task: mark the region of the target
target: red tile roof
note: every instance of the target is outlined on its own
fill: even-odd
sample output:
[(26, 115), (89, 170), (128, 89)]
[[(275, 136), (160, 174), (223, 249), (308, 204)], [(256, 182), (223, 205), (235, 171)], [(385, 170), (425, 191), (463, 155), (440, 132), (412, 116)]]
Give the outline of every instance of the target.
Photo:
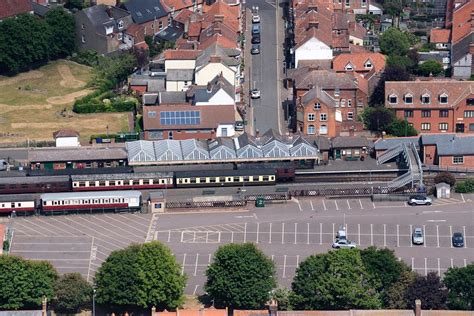
[(60, 129), (62, 130), (55, 131), (53, 134), (53, 138), (55, 139), (59, 137), (79, 137), (79, 133), (76, 131), (72, 129)]
[(173, 20), (184, 24), (185, 23), (189, 21), (191, 16), (194, 14), (191, 10), (187, 9), (183, 9), (185, 10), (181, 10), (173, 19)]
[(348, 63), (350, 63), (355, 71), (368, 71), (372, 70), (364, 67), (364, 65), (369, 59), (377, 72), (382, 71), (385, 67), (385, 55), (378, 53), (364, 52), (362, 53), (347, 53), (341, 54), (337, 56), (333, 59), (333, 69), (337, 72), (346, 72), (345, 68)]
[(188, 36), (193, 37), (197, 37), (200, 35), (202, 27), (202, 23), (201, 21), (197, 21), (195, 22), (191, 22), (189, 25), (188, 32)]
[(431, 29), (430, 36), (430, 43), (449, 43), (450, 41), (450, 37), (451, 31), (448, 29)]
[(173, 50), (169, 49), (164, 52), (164, 56), (165, 60), (192, 60), (196, 59), (199, 54), (201, 53), (201, 50), (193, 50), (179, 49)]
[(351, 53), (368, 53), (371, 52), (367, 50), (364, 46), (352, 44), (349, 44), (349, 49)]
[(33, 10), (32, 6), (29, 0), (0, 0), (0, 20), (9, 17), (24, 13), (32, 12)]
[(232, 39), (225, 36), (221, 34), (214, 34), (213, 36), (209, 37), (202, 41), (200, 43), (198, 47), (199, 49), (204, 50), (208, 47), (216, 43), (217, 44), (223, 48), (237, 48), (237, 43), (235, 39)]
[(235, 32), (239, 32), (240, 28), (239, 15), (239, 6), (231, 6), (227, 4), (221, 0), (218, 0), (210, 6), (203, 6), (204, 16), (204, 21), (211, 23), (217, 19), (221, 19), (226, 25), (232, 28)]
[(471, 15), (474, 10), (474, 1), (468, 1), (456, 9), (453, 13), (452, 36), (452, 44), (456, 43), (466, 36), (471, 33)]

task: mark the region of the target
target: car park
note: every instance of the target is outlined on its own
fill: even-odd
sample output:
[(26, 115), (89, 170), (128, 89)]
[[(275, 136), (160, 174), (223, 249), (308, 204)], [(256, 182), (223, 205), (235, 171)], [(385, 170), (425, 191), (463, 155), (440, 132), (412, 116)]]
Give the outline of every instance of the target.
[(251, 98), (253, 99), (257, 99), (261, 97), (261, 95), (260, 90), (256, 89), (252, 89), (251, 92)]
[(459, 232), (454, 232), (452, 236), (452, 243), (453, 247), (455, 247), (459, 248), (464, 247), (464, 238), (463, 234)]
[(260, 52), (260, 44), (252, 44), (251, 53), (251, 54), (256, 55), (254, 54), (259, 54)]
[(428, 206), (432, 204), (432, 199), (428, 197), (420, 195), (415, 195), (417, 196), (411, 196), (409, 199), (408, 204), (413, 206), (416, 205), (428, 205)]
[(252, 33), (253, 35), (258, 34), (260, 34), (261, 28), (260, 29), (260, 24), (253, 24), (252, 27)]
[(357, 247), (358, 246), (354, 243), (346, 239), (336, 239), (334, 243), (332, 244), (332, 248), (339, 249), (353, 249)]
[(424, 244), (424, 238), (423, 229), (418, 227), (417, 227), (413, 230), (412, 237), (412, 243), (415, 245), (420, 245)]
[(257, 14), (253, 14), (252, 17), (252, 23), (260, 23), (260, 16)]
[(253, 34), (251, 41), (252, 44), (260, 44), (261, 40), (260, 35), (258, 34), (254, 35)]

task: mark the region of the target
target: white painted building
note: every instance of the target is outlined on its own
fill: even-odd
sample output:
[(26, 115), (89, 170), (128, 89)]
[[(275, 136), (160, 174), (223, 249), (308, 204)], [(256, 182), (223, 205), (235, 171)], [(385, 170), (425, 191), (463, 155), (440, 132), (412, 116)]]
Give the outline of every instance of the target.
[(56, 147), (76, 147), (80, 146), (79, 137), (79, 133), (71, 129), (63, 129), (57, 131), (53, 133), (53, 139), (54, 137), (56, 143)]
[(331, 47), (325, 43), (314, 36), (309, 38), (305, 41), (296, 46), (294, 51), (295, 55), (295, 66), (298, 67), (299, 61), (304, 60), (332, 60), (333, 56), (333, 51)]

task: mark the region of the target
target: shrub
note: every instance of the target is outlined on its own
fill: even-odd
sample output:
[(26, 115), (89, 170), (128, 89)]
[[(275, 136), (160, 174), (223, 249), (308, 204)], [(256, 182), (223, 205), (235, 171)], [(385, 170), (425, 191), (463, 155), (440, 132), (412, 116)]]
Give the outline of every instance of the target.
[(456, 181), (456, 178), (451, 173), (447, 172), (442, 172), (435, 176), (434, 181), (435, 184), (441, 183), (443, 182), (449, 184), (451, 187), (455, 185)]
[(474, 179), (468, 179), (464, 181), (462, 181), (457, 183), (455, 187), (455, 191), (458, 193), (467, 193), (474, 192)]

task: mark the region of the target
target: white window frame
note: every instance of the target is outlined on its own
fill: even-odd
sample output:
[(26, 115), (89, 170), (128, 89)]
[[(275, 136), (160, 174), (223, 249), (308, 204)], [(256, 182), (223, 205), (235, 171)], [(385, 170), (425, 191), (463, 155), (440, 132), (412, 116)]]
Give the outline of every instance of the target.
[(349, 120), (353, 120), (354, 118), (354, 112), (347, 112), (347, 119)]
[(117, 25), (119, 30), (122, 30), (124, 28), (124, 24), (123, 20), (120, 20)]
[[(448, 123), (442, 122), (443, 123), (439, 123), (439, 130), (442, 131), (447, 131), (449, 127)], [(446, 127), (447, 128), (442, 128), (442, 127)]]
[[(397, 95), (393, 94), (389, 95), (389, 99), (388, 97), (389, 104), (396, 104), (398, 103), (398, 99)], [(395, 102), (392, 102), (392, 98), (395, 98)]]
[(335, 97), (339, 97), (340, 95), (340, 89), (338, 88), (337, 87), (334, 91), (334, 95)]
[(316, 129), (315, 125), (311, 124), (312, 125), (308, 125), (307, 129), (307, 133), (308, 135), (312, 135), (316, 134)]
[(352, 107), (352, 100), (351, 99), (347, 99), (347, 107), (350, 107), (348, 108)]
[(354, 69), (351, 63), (350, 62), (345, 66), (345, 70), (348, 71), (353, 71)]
[(307, 120), (313, 122), (311, 121), (315, 121), (315, 114), (313, 113), (309, 113), (307, 116)]
[(314, 106), (314, 110), (320, 110), (321, 109), (321, 105), (320, 102), (316, 102)]
[[(413, 104), (413, 95), (409, 93), (405, 95), (404, 98), (404, 103), (407, 104)], [(407, 102), (407, 98), (411, 98), (411, 102)]]
[(326, 124), (322, 124), (321, 126), (320, 124), (319, 134), (322, 135), (327, 135), (328, 133), (328, 126)]
[[(440, 95), (439, 98), (439, 103), (442, 104), (448, 104), (449, 100), (448, 99), (448, 94), (446, 93), (444, 93)], [(442, 102), (442, 100), (440, 99), (445, 98), (446, 100), (446, 102)]]
[[(421, 98), (422, 104), (430, 104), (431, 102), (431, 98), (429, 94), (425, 93), (426, 94), (423, 94)], [(428, 102), (425, 102), (425, 98), (428, 98)]]
[(431, 123), (421, 123), (421, 130), (423, 131), (427, 131), (431, 130)]
[(320, 121), (327, 121), (328, 118), (327, 113), (321, 113), (320, 116)]
[(464, 156), (453, 156), (452, 159), (453, 164), (464, 164)]
[[(373, 68), (373, 64), (369, 58), (364, 64), (364, 68), (367, 69), (371, 69)], [(370, 66), (367, 65), (369, 64)]]
[(346, 99), (341, 99), (340, 101), (340, 105), (341, 107), (345, 107), (346, 103)]

